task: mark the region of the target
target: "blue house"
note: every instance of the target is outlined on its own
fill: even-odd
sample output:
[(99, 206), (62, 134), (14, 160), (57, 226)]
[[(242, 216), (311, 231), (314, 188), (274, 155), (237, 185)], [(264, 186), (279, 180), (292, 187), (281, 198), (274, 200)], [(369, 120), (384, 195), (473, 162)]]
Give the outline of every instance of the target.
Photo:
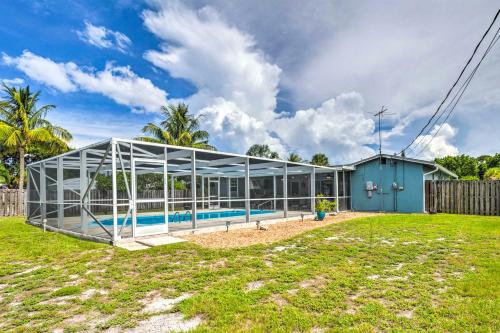
[(352, 211), (375, 211), (396, 212), (413, 213), (425, 211), (425, 192), (424, 188), (425, 180), (458, 179), (455, 174), (443, 167), (433, 162), (403, 157), (381, 154), (357, 162), (352, 165), (355, 169), (351, 175)]

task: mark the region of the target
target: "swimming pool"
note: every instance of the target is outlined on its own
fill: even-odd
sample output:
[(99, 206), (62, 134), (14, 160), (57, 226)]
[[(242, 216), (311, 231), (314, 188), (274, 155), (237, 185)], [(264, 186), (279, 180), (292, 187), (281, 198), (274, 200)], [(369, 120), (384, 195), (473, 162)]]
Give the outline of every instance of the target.
[[(245, 210), (226, 210), (222, 211), (204, 212), (199, 212), (196, 214), (197, 220), (203, 220), (223, 218), (245, 216), (246, 212)], [(144, 216), (137, 216), (137, 225), (149, 225), (160, 224), (164, 223), (164, 215), (146, 215)], [(191, 221), (191, 212), (178, 212), (168, 215), (168, 223), (178, 223), (182, 222)], [(251, 215), (267, 214), (274, 213), (274, 210), (258, 210), (250, 210)], [(99, 221), (104, 225), (113, 225), (113, 219), (106, 219)], [(122, 225), (125, 218), (118, 218), (118, 225)], [(126, 225), (132, 225), (131, 217), (129, 217), (126, 222)]]

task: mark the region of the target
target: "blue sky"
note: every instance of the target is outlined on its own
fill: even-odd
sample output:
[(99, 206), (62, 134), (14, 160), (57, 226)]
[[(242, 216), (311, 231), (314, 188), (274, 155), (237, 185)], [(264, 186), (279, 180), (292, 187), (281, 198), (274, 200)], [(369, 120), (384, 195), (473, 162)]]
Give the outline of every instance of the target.
[[(211, 133), (211, 140), (221, 150), (243, 153), (252, 143), (267, 143), (283, 156), (295, 151), (307, 159), (315, 152), (326, 152), (333, 162), (348, 162), (373, 154), (377, 149), (377, 128), (369, 113), (386, 104), (393, 115), (384, 120), (383, 132), (385, 152), (395, 152), (402, 148), (418, 130), (433, 111), (455, 78), (499, 6), (495, 1), (387, 2), (382, 3), (315, 0), (307, 3), (292, 0), (256, 3), (251, 1), (100, 1), (7, 1), (0, 2), (0, 80), (8, 84), (27, 84), (42, 92), (42, 102), (58, 105), (49, 117), (52, 121), (69, 129), (75, 135), (74, 146), (80, 146), (112, 136), (127, 138), (137, 136), (145, 123), (158, 120), (159, 106), (168, 103), (187, 102), (195, 113), (204, 115), (203, 127)], [(486, 60), (453, 116), (430, 143), (417, 157), (426, 158), (448, 154), (466, 153), (475, 155), (498, 152), (500, 136), (495, 124), (500, 123), (499, 106), (500, 53), (498, 44)]]

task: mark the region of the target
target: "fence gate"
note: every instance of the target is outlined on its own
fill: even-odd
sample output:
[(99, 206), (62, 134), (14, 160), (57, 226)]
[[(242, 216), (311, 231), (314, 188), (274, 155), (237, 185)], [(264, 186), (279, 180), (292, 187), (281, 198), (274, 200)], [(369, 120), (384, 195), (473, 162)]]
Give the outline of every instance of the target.
[(425, 203), (426, 211), (431, 212), (460, 214), (479, 215), (500, 215), (500, 180), (484, 181), (436, 180), (428, 180), (425, 184)]

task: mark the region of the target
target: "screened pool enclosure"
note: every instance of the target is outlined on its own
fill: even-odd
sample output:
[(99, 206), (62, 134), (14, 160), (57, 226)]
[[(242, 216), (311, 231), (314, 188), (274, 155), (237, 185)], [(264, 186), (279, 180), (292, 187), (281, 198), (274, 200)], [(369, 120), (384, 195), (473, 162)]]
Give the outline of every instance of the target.
[(28, 165), (27, 200), (27, 214), (29, 223), (99, 241), (114, 242), (124, 239), (164, 233), (177, 234), (218, 229), (230, 226), (273, 220), (298, 219), (314, 213), (316, 198), (321, 197), (338, 202), (337, 210), (350, 210), (350, 167), (323, 167), (285, 161), (122, 139), (110, 139), (58, 156)]

